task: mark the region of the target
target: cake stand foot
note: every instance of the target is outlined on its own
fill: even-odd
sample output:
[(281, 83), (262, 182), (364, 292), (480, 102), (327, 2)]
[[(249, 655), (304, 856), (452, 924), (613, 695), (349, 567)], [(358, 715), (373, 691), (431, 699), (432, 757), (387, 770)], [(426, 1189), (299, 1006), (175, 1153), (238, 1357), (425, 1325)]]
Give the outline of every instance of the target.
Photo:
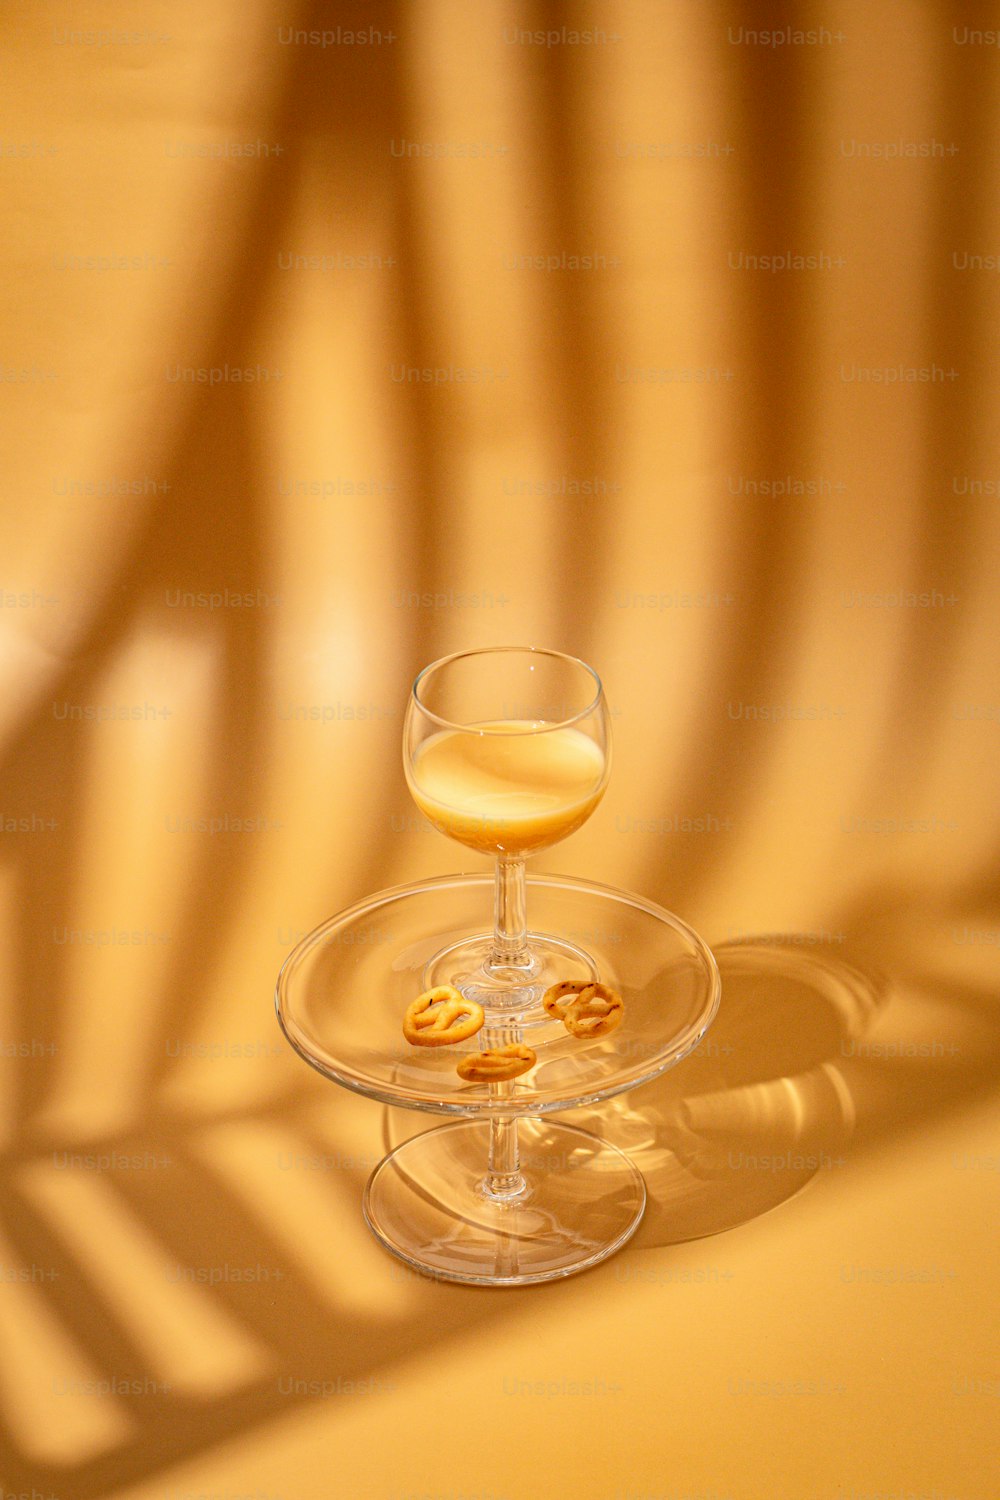
[(594, 1266), (621, 1248), (637, 1230), (647, 1202), (644, 1179), (630, 1160), (616, 1147), (579, 1128), (540, 1119), (518, 1119), (519, 1168), (524, 1186), (515, 1196), (491, 1196), (487, 1183), (490, 1122), (459, 1120), (406, 1141), (389, 1154), (371, 1174), (363, 1199), (364, 1216), (374, 1235), (416, 1274), (431, 1278), (485, 1286), (518, 1286), (564, 1277)]

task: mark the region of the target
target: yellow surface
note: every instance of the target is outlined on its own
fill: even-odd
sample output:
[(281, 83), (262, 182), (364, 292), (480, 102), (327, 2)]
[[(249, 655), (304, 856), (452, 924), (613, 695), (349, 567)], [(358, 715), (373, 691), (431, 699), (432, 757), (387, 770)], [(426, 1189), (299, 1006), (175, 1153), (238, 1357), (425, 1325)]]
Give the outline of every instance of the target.
[[(998, 51), (980, 7), (843, 0), (795, 11), (654, 0), (556, 7), (491, 0), (336, 5), (10, 0), (3, 8), (2, 538), (0, 542), (0, 1140), (0, 1494), (395, 1500), (681, 1500), (991, 1500), (996, 1494), (997, 949), (997, 589)], [(601, 1129), (636, 1155), (651, 1193), (637, 1241), (605, 1267), (564, 1284), (504, 1294), (432, 1285), (403, 1272), (367, 1236), (358, 1207), (364, 1179), (391, 1141), (426, 1124), (346, 1095), (307, 1070), (280, 1039), (270, 1005), (275, 972), (297, 937), (335, 910), (385, 885), (485, 863), (429, 829), (408, 797), (399, 760), (403, 704), (415, 671), (450, 650), (526, 642), (591, 661), (611, 703), (615, 773), (592, 820), (539, 865), (640, 891), (684, 915), (719, 950), (724, 1006), (698, 1057), (603, 1112)]]

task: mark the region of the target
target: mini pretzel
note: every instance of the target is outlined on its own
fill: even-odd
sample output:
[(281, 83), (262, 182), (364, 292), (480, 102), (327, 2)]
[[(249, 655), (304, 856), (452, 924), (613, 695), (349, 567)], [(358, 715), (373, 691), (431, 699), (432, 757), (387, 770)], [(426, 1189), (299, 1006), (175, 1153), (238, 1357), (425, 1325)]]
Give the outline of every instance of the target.
[(475, 1082), (498, 1082), (510, 1080), (529, 1070), (537, 1061), (536, 1053), (529, 1047), (521, 1044), (513, 1044), (498, 1050), (486, 1050), (464, 1056), (457, 1066), (458, 1073), (465, 1080)]
[(559, 1020), (563, 1020), (569, 1004), (587, 987), (589, 981), (565, 981), (554, 984), (547, 989), (543, 997), (542, 1004), (548, 1014)]
[(434, 1047), (449, 1046), (469, 1038), (483, 1026), (485, 1017), (482, 1007), (474, 1001), (466, 999), (458, 990), (449, 985), (442, 985), (423, 993), (407, 1007), (403, 1021), (403, 1031), (407, 1040), (415, 1046)]
[(615, 1029), (623, 1020), (624, 1008), (622, 998), (616, 991), (605, 985), (598, 983), (586, 986), (566, 1009), (563, 1018), (566, 1028), (576, 1037), (587, 1038), (605, 1035)]

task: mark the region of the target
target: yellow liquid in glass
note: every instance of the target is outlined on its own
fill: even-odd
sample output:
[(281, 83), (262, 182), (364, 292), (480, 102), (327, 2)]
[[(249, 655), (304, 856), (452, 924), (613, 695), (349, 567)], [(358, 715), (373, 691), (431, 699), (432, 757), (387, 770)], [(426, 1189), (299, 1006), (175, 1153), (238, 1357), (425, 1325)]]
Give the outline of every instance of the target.
[[(568, 726), (531, 734), (523, 731), (542, 728), (538, 720), (504, 720), (480, 724), (463, 731), (446, 730), (429, 737), (419, 748), (407, 773), (411, 793), (420, 809), (439, 830), (474, 849), (489, 853), (526, 853), (557, 842), (582, 825), (602, 796), (605, 761), (600, 747), (580, 731)], [(475, 729), (507, 731), (503, 733), (475, 733)]]

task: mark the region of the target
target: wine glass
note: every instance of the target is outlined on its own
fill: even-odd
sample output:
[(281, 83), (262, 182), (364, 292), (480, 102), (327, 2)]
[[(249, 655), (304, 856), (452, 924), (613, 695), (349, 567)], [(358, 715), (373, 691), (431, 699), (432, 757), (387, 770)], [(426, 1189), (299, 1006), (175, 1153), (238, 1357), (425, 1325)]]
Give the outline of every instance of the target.
[(404, 767), (409, 789), (418, 807), (436, 828), (469, 848), (495, 856), (493, 932), (445, 947), (431, 959), (424, 973), (426, 988), (448, 983), (489, 1012), (519, 1026), (542, 1024), (547, 1018), (540, 1001), (547, 987), (561, 980), (595, 981), (600, 977), (585, 949), (565, 936), (527, 932), (525, 861), (530, 856), (554, 845), (580, 827), (595, 809), (607, 786), (611, 757), (609, 717), (601, 680), (585, 662), (557, 651), (532, 647), (496, 647), (457, 653), (430, 664), (416, 677), (409, 699), (403, 734)]

